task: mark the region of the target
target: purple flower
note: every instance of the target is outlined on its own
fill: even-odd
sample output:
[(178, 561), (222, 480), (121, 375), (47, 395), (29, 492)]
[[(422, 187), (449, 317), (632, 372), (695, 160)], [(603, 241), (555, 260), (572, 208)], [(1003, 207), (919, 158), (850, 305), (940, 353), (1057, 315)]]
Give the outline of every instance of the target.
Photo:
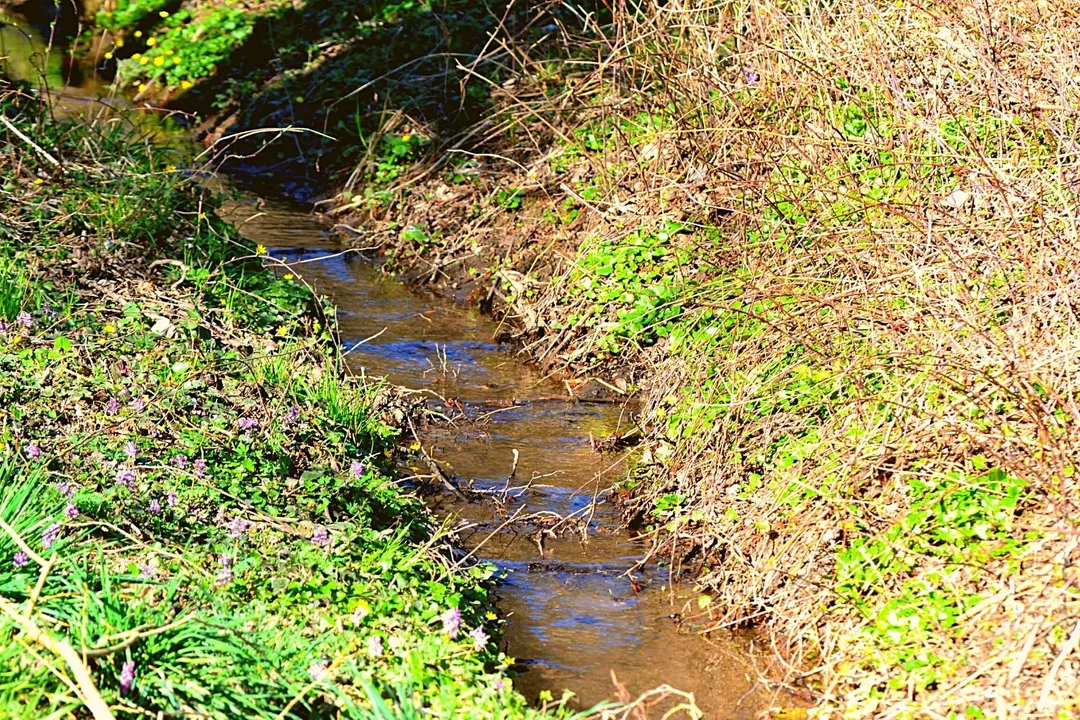
[(175, 507), (178, 501), (176, 492), (170, 489), (166, 493), (166, 501), (169, 507)]
[(481, 627), (477, 627), (469, 633), (469, 637), (473, 640), (474, 650), (479, 653), (485, 649), (490, 638), (486, 632)]
[(27, 554), (23, 551), (19, 551), (14, 554), (13, 563), (15, 568), (20, 568), (25, 567), (28, 563), (29, 559)]
[(33, 326), (33, 318), (28, 312), (24, 311), (17, 316), (15, 320), (16, 324), (20, 325), (26, 328), (29, 328)]
[(41, 456), (41, 452), (40, 448), (37, 444), (32, 442), (27, 445), (24, 450), (27, 456), (32, 459), (36, 459)]
[(61, 528), (60, 524), (55, 523), (46, 528), (42, 535), (42, 544), (45, 549), (50, 548), (58, 538)]
[(227, 527), (229, 531), (229, 536), (234, 539), (242, 537), (248, 529), (250, 524), (241, 517), (238, 516), (228, 523)]
[(125, 469), (118, 470), (116, 477), (117, 484), (126, 486), (129, 490), (134, 491), (137, 478), (136, 470), (132, 469)]
[(750, 85), (754, 85), (758, 83), (760, 79), (759, 73), (753, 70), (745, 70), (745, 76), (746, 82)]
[(289, 410), (283, 419), (283, 423), (289, 424), (294, 422), (298, 419), (300, 412), (299, 406), (294, 404)]
[(140, 573), (142, 578), (147, 579), (151, 579), (155, 576), (156, 572), (154, 566), (149, 562), (144, 562), (139, 565)]
[(78, 488), (76, 484), (68, 482), (59, 482), (54, 487), (59, 493), (66, 498), (71, 499), (75, 494)]
[(49, 304), (45, 304), (42, 308), (43, 314), (49, 319), (56, 319), (59, 314)]
[(112, 396), (106, 403), (104, 407), (105, 413), (109, 415), (115, 415), (119, 410), (120, 405), (118, 399)]
[(456, 639), (460, 631), (461, 619), (461, 614), (459, 608), (451, 608), (439, 616), (443, 626), (443, 630), (448, 635), (450, 639)]
[(196, 459), (193, 465), (193, 470), (196, 477), (202, 477), (207, 469), (207, 463), (201, 458)]
[(146, 407), (146, 403), (144, 399), (140, 398), (136, 398), (130, 402), (129, 407), (136, 412), (140, 412)]
[(182, 454), (178, 454), (172, 457), (171, 461), (177, 468), (182, 470), (186, 468), (188, 461), (187, 456)]
[(355, 479), (362, 479), (365, 469), (365, 467), (363, 463), (359, 461), (352, 461), (350, 469), (352, 474)]
[(161, 506), (159, 501), (155, 497), (151, 502), (149, 506), (149, 512), (154, 515), (160, 514), (161, 510)]
[(326, 678), (328, 674), (328, 668), (329, 664), (324, 658), (323, 660), (314, 662), (308, 667), (308, 673), (314, 681), (318, 682)]
[(221, 565), (214, 584), (218, 586), (223, 586), (229, 583), (233, 577), (233, 573), (231, 567), (231, 558), (226, 555), (222, 555), (218, 557)]
[(128, 441), (124, 447), (124, 451), (128, 456), (131, 460), (135, 460), (138, 454), (138, 449), (136, 443), (133, 441)]
[(73, 503), (68, 503), (65, 509), (66, 516), (70, 519), (74, 519), (78, 518), (79, 514), (79, 510), (77, 506)]
[(0, 334), (6, 334), (8, 330), (8, 327), (6, 323), (0, 322)]
[(324, 545), (328, 543), (329, 538), (328, 531), (322, 527), (318, 527), (312, 532), (311, 541), (313, 544)]
[(120, 685), (121, 693), (125, 694), (130, 691), (135, 679), (135, 664), (133, 660), (128, 660), (123, 663), (120, 678)]
[(240, 429), (246, 431), (255, 430), (259, 428), (259, 422), (253, 418), (245, 416), (239, 419), (238, 424)]
[(368, 637), (367, 644), (367, 652), (372, 657), (380, 657), (384, 652), (382, 638), (376, 635)]

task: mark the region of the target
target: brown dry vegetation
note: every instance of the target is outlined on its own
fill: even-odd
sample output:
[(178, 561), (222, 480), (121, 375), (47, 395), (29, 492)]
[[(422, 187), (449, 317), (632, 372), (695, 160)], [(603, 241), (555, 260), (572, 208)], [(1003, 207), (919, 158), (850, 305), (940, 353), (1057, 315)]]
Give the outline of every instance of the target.
[[(334, 215), (395, 250), (396, 264), (427, 280), (478, 278), (474, 298), (498, 299), (539, 358), (639, 385), (650, 439), (635, 500), (638, 513), (707, 556), (697, 581), (715, 597), (707, 612), (716, 626), (759, 622), (771, 631), (789, 666), (788, 683), (811, 689), (822, 713), (873, 716), (1067, 717), (1077, 710), (1080, 677), (1075, 458), (1080, 411), (1077, 220), (1077, 105), (1080, 83), (1075, 6), (1048, 2), (777, 2), (747, 0), (619, 9), (611, 26), (551, 30), (575, 62), (552, 62), (506, 41), (499, 49), (518, 59), (519, 75), (495, 89), (499, 111), (462, 140), (445, 144), (441, 162), (400, 181), (390, 205), (350, 201)], [(625, 318), (648, 292), (628, 279), (653, 271), (647, 282), (669, 289), (636, 326)], [(442, 170), (480, 137), (489, 141), (456, 184)], [(640, 249), (622, 280), (603, 263), (625, 247)], [(525, 190), (523, 208), (508, 207), (506, 188)], [(424, 132), (415, 119), (401, 118), (397, 131)], [(622, 282), (630, 296), (596, 294)], [(668, 235), (657, 232), (674, 219), (684, 226)]]

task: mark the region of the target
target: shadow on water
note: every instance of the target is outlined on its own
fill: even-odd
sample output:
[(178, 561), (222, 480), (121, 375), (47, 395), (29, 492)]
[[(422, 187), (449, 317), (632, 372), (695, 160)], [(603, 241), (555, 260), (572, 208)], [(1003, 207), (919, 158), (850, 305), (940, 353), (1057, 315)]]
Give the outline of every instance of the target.
[[(514, 683), (533, 701), (546, 689), (556, 696), (568, 688), (585, 707), (616, 695), (616, 680), (632, 697), (666, 683), (692, 694), (707, 718), (751, 718), (762, 707), (763, 697), (753, 681), (745, 643), (720, 632), (707, 638), (676, 620), (697, 601), (689, 586), (670, 585), (665, 569), (638, 563), (648, 548), (625, 527), (605, 491), (624, 477), (630, 457), (594, 452), (592, 440), (625, 430), (629, 421), (623, 408), (612, 404), (570, 402), (561, 386), (539, 375), (494, 340), (496, 327), (488, 318), (448, 301), (420, 294), (388, 277), (355, 253), (347, 253), (305, 206), (249, 196), (226, 209), (245, 235), (264, 245), (294, 273), (336, 302), (341, 337), (353, 370), (428, 393), (434, 403), (456, 417), (452, 423), (423, 430), (424, 446), (459, 480), (496, 501), (461, 502), (446, 494), (427, 498), (435, 513), (455, 517), (465, 548), (505, 570), (500, 604), (508, 616), (508, 655), (518, 658), (522, 672)], [(25, 27), (17, 35), (26, 41), (12, 52), (21, 61), (41, 50)], [(670, 699), (649, 714), (658, 717), (677, 700)], [(553, 526), (571, 530), (560, 534), (549, 533)], [(97, 87), (72, 92), (90, 95)]]

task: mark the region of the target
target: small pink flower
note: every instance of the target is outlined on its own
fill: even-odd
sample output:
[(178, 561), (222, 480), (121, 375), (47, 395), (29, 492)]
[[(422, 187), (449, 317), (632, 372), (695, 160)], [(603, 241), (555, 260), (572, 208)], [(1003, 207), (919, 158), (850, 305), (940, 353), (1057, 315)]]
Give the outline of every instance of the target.
[(480, 652), (485, 649), (490, 638), (486, 632), (481, 627), (477, 627), (469, 633), (469, 637), (473, 640), (475, 652)]
[(460, 632), (461, 620), (461, 614), (459, 608), (452, 608), (441, 614), (440, 619), (443, 625), (443, 630), (448, 635), (450, 639), (456, 639)]
[(133, 660), (128, 660), (123, 663), (120, 678), (120, 688), (122, 694), (126, 694), (131, 688), (135, 679), (135, 664)]
[(32, 442), (25, 447), (24, 451), (29, 458), (33, 459), (38, 459), (41, 455), (41, 451), (38, 445)]

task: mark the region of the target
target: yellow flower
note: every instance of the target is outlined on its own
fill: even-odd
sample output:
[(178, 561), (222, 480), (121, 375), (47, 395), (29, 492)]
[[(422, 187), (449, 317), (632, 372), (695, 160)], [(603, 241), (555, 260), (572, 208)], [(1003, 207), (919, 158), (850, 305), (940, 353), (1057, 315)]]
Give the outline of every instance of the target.
[(264, 255), (268, 252), (266, 246), (262, 244), (258, 244), (255, 251), (257, 255)]
[(279, 337), (284, 337), (288, 335), (288, 331), (285, 326), (281, 326), (277, 328), (276, 335)]
[(137, 38), (141, 38), (143, 34), (141, 30), (136, 30), (133, 34), (133, 36)]
[(115, 39), (115, 47), (120, 48), (124, 47), (125, 42), (123, 37), (119, 37)]
[(143, 57), (141, 53), (134, 53), (131, 57), (131, 59), (135, 60), (139, 60)]
[(42, 185), (44, 182), (44, 180), (40, 178), (36, 178), (35, 180), (34, 178), (33, 184), (38, 185)]
[(195, 84), (188, 80), (183, 80), (181, 83), (181, 89), (186, 90), (192, 88)]
[(312, 327), (314, 332), (318, 333), (322, 328), (321, 324), (317, 321), (315, 321)]
[(172, 164), (170, 164), (165, 167), (166, 172), (171, 173), (176, 172), (177, 168), (178, 167)]
[(157, 40), (156, 37), (149, 37), (146, 42), (147, 46), (151, 47), (157, 44)]
[(149, 57), (144, 56), (139, 59), (139, 63), (142, 65), (146, 65), (149, 61)]
[(286, 273), (283, 277), (284, 280), (289, 281), (293, 280), (294, 276), (292, 273)]
[(301, 96), (297, 96), (293, 99), (296, 103), (301, 104), (304, 102), (304, 98)]
[(112, 334), (116, 333), (117, 329), (115, 325), (111, 323), (107, 323), (103, 329), (106, 334)]
[(173, 57), (172, 61), (174, 65), (180, 65), (182, 61), (180, 57)]
[(161, 18), (165, 18), (169, 17), (170, 13), (166, 11), (163, 10), (158, 13)]
[(113, 57), (113, 53), (111, 52), (107, 52), (102, 56), (107, 60), (111, 60)]
[(145, 92), (147, 88), (146, 84), (139, 84), (137, 88), (138, 92)]
[(155, 58), (153, 63), (156, 67), (160, 67), (163, 66), (165, 61), (164, 58), (159, 56), (160, 57)]
[(485, 614), (486, 619), (490, 621), (493, 621), (497, 619), (497, 615), (493, 612), (489, 611)]
[(410, 133), (406, 133), (401, 137), (401, 141), (406, 143), (410, 141), (412, 139), (412, 135)]

